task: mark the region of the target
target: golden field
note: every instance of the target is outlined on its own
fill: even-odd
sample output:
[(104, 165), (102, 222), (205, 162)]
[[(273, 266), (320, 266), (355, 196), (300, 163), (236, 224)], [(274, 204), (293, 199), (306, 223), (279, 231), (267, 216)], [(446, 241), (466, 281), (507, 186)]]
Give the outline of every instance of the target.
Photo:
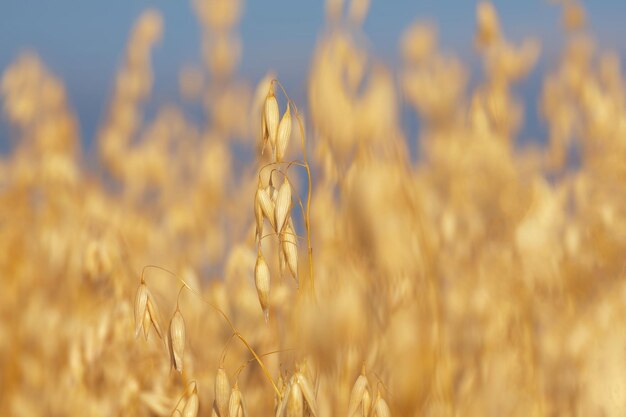
[[(11, 149), (0, 161), (0, 416), (121, 416), (432, 417), (533, 416), (623, 417), (626, 413), (626, 86), (618, 55), (593, 42), (582, 6), (572, 1), (559, 1), (564, 42), (558, 62), (543, 74), (542, 91), (536, 106), (547, 126), (546, 145), (518, 143), (525, 112), (515, 86), (533, 70), (541, 54), (541, 41), (530, 36), (518, 43), (508, 40), (494, 7), (485, 1), (476, 8), (475, 52), (483, 64), (479, 82), (469, 88), (469, 66), (439, 47), (434, 24), (414, 23), (397, 42), (402, 64), (393, 70), (369, 52), (361, 25), (368, 12), (368, 0), (327, 0), (326, 21), (309, 66), (306, 103), (294, 102), (271, 72), (254, 86), (237, 74), (242, 49), (238, 29), (243, 0), (192, 0), (201, 31), (203, 68), (184, 67), (180, 74), (180, 97), (203, 106), (207, 122), (199, 125), (174, 104), (161, 107), (151, 119), (142, 114), (153, 88), (151, 55), (166, 23), (155, 9), (144, 12), (133, 26), (92, 151), (85, 150), (63, 83), (33, 52), (20, 55), (0, 76), (2, 115), (10, 123)], [(407, 107), (421, 120), (417, 139), (403, 129), (400, 112)], [(409, 143), (418, 140), (419, 158), (411, 157)]]

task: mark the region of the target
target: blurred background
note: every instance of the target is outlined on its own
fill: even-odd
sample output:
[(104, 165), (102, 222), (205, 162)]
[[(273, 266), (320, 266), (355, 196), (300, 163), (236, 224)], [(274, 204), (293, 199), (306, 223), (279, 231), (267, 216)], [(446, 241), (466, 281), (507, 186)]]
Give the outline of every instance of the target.
[[(165, 24), (163, 37), (153, 54), (155, 81), (153, 93), (147, 108), (149, 113), (165, 102), (179, 102), (178, 86), (179, 72), (183, 66), (202, 67), (199, 23), (190, 2), (165, 0), (153, 1), (146, 0), (97, 2), (61, 1), (50, 2), (5, 0), (0, 18), (0, 68), (4, 68), (23, 50), (36, 51), (53, 72), (63, 79), (79, 119), (83, 141), (89, 145), (93, 140), (98, 123), (106, 110), (107, 102), (132, 24), (145, 8), (156, 8), (162, 13)], [(324, 1), (293, 2), (282, 0), (246, 1), (239, 26), (242, 45), (241, 62), (238, 72), (247, 79), (256, 83), (270, 70), (274, 71), (298, 102), (304, 103), (308, 68), (315, 45), (324, 25)], [(394, 68), (399, 68), (398, 41), (406, 28), (416, 20), (435, 22), (439, 27), (440, 42), (443, 48), (458, 54), (470, 67), (474, 77), (478, 76), (480, 62), (473, 47), (474, 15), (477, 1), (432, 0), (416, 1), (398, 0), (393, 2), (373, 1), (363, 27), (368, 37), (367, 48)], [(558, 7), (546, 0), (515, 2), (501, 0), (494, 2), (503, 26), (512, 40), (517, 41), (530, 34), (542, 40), (542, 52), (537, 67), (519, 87), (527, 112), (521, 138), (538, 140), (546, 135), (534, 106), (538, 98), (543, 71), (558, 59), (557, 53), (563, 42)], [(592, 33), (600, 44), (619, 53), (623, 60), (626, 55), (626, 2), (618, 0), (586, 1), (585, 6)], [(7, 126), (4, 120), (0, 122), (1, 147), (6, 150)], [(405, 128), (416, 128), (408, 111), (404, 116)]]
[(0, 416), (177, 416), (236, 417), (270, 415), (293, 417), (624, 417), (626, 413), (626, 223), (626, 1), (401, 1), (363, 0), (291, 1), (231, 0), (31, 1), (3, 0), (0, 9)]

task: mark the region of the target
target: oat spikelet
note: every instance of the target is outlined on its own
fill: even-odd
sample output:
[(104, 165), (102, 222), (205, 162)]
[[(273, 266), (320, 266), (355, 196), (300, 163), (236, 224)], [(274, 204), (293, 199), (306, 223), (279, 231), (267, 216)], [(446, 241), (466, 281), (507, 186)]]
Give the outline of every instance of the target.
[(391, 417), (391, 413), (389, 408), (385, 400), (381, 397), (380, 392), (378, 392), (377, 395), (374, 405), (374, 411), (373, 409), (374, 415), (374, 417)]
[(238, 387), (238, 383), (236, 381), (231, 392), (229, 403), (229, 417), (243, 417), (248, 416), (243, 402), (243, 397)]
[(316, 417), (318, 416), (317, 405), (315, 397), (313, 388), (310, 382), (306, 376), (303, 372), (298, 372), (296, 375), (297, 384), (301, 387), (301, 391), (313, 416)]
[(185, 323), (183, 317), (178, 308), (177, 308), (170, 322), (170, 326), (168, 334), (168, 342), (170, 355), (171, 365), (173, 368), (182, 373), (183, 365), (183, 357), (185, 345)]
[(297, 239), (293, 226), (293, 223), (290, 217), (281, 239), (284, 256), (286, 262), (292, 275), (297, 283), (298, 279), (298, 262)]
[(153, 296), (149, 295), (147, 303), (147, 308), (149, 315), (151, 323), (152, 323), (159, 338), (163, 339), (163, 336), (160, 324), (159, 323), (159, 318), (160, 316), (156, 304), (153, 300)]
[(219, 417), (227, 417), (231, 389), (228, 377), (224, 369), (225, 368), (220, 367), (217, 372), (215, 382), (214, 393), (215, 391), (215, 403), (217, 411)]
[(275, 214), (276, 230), (278, 233), (282, 232), (291, 208), (291, 187), (288, 180), (285, 180), (279, 189), (274, 210)]
[(182, 417), (196, 417), (198, 413), (199, 407), (199, 401), (198, 396), (196, 391), (194, 391), (189, 398), (186, 403), (182, 413)]
[(259, 250), (255, 270), (255, 285), (257, 290), (259, 301), (263, 311), (264, 317), (267, 323), (269, 320), (269, 303), (270, 281), (270, 273), (269, 268), (260, 251)]
[(286, 413), (286, 417), (303, 417), (304, 413), (304, 404), (303, 397), (301, 389), (297, 381), (292, 383), (290, 392), (287, 400)]
[(151, 322), (150, 315), (147, 310), (145, 314), (144, 314), (142, 326), (145, 339), (147, 340), (149, 334), (149, 330), (151, 326)]
[(273, 86), (271, 86), (265, 101), (264, 110), (265, 121), (270, 143), (271, 143), (273, 150), (276, 146), (277, 132), (279, 121), (279, 112), (278, 103), (273, 90)]
[(275, 416), (278, 417), (282, 417), (285, 412), (289, 398), (291, 390), (292, 381), (291, 381), (286, 385), (283, 387), (285, 388), (281, 390), (282, 396), (282, 398), (277, 398), (278, 402), (276, 406), (276, 412)]
[(267, 218), (274, 229), (276, 229), (275, 224), (275, 219), (274, 214), (275, 206), (271, 198), (267, 188), (261, 188), (259, 183), (259, 187), (257, 190), (255, 198), (255, 214), (258, 206), (261, 210), (262, 214)]
[(276, 160), (280, 163), (284, 157), (288, 146), (292, 128), (292, 120), (290, 108), (290, 104), (288, 102), (287, 108), (279, 124), (278, 128), (276, 144)]
[(349, 402), (348, 413), (348, 417), (351, 417), (356, 412), (363, 400), (364, 395), (367, 391), (368, 381), (365, 375), (361, 374), (357, 379), (354, 384), (351, 393)]
[(144, 283), (142, 283), (138, 288), (135, 299), (134, 311), (135, 319), (135, 336), (138, 337), (140, 333), (143, 326), (144, 318), (147, 308), (147, 303), (149, 295), (149, 291), (147, 287)]
[(372, 403), (372, 399), (370, 394), (369, 389), (366, 389), (363, 394), (362, 401), (361, 399), (361, 404), (362, 416), (366, 417), (370, 415), (370, 412)]
[(186, 396), (186, 394), (183, 394), (183, 395), (179, 400), (175, 408), (170, 416), (171, 417), (177, 417), (182, 416), (182, 412), (184, 409), (185, 405), (187, 401)]

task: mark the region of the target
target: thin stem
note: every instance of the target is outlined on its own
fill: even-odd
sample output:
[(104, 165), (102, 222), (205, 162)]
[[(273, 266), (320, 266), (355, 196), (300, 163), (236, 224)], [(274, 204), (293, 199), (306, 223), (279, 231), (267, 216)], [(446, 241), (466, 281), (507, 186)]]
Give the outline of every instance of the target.
[[(199, 298), (203, 302), (211, 307), (219, 313), (227, 323), (233, 333), (245, 346), (254, 357), (258, 363), (266, 377), (271, 384), (274, 390), (281, 399), (282, 395), (278, 389), (268, 369), (255, 351), (246, 340), (241, 333), (237, 330), (232, 322), (224, 312), (218, 307), (204, 298), (200, 292), (194, 289), (184, 280), (169, 270), (153, 265), (149, 265), (143, 268), (152, 267), (163, 270), (171, 275), (181, 283), (188, 290)], [(143, 271), (142, 273), (142, 280), (143, 278)]]
[(185, 287), (183, 286), (181, 286), (177, 295), (176, 304), (176, 310), (179, 310), (179, 302), (180, 296), (182, 292)]
[(229, 345), (233, 339), (235, 335), (236, 334), (231, 334), (231, 335), (228, 340), (224, 347), (221, 355), (220, 356), (220, 363), (219, 361), (220, 367), (223, 367), (223, 363), (224, 363), (227, 352)]
[[(245, 362), (237, 369), (233, 375), (233, 378), (236, 380), (245, 367), (256, 360), (254, 357), (249, 359)], [(279, 353), (296, 350), (293, 348), (289, 348), (291, 349), (274, 350), (276, 351), (267, 352), (260, 355), (258, 356), (263, 357), (268, 356), (272, 354), (274, 354)]]

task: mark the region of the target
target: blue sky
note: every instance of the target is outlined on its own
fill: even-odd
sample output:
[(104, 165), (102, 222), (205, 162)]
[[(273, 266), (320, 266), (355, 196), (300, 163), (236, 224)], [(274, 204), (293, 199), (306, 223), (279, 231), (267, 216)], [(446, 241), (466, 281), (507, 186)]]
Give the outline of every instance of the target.
[[(188, 0), (115, 0), (99, 1), (77, 0), (3, 0), (0, 9), (0, 71), (4, 69), (24, 48), (36, 51), (51, 70), (63, 79), (69, 92), (71, 103), (78, 112), (84, 139), (89, 144), (105, 106), (113, 78), (133, 23), (142, 10), (151, 6), (163, 13), (165, 26), (164, 37), (152, 58), (156, 73), (155, 90), (151, 101), (153, 105), (177, 99), (177, 74), (183, 64), (199, 62), (199, 27)], [(324, 2), (304, 0), (251, 0), (246, 2), (240, 28), (243, 44), (243, 60), (239, 71), (254, 83), (270, 69), (275, 70), (288, 89), (302, 100), (309, 59), (323, 26)], [(454, 51), (468, 60), (472, 59), (475, 0), (372, 0), (372, 5), (364, 27), (374, 53), (393, 65), (397, 58), (397, 42), (404, 29), (415, 19), (430, 20), (437, 23), (444, 48)], [(559, 44), (559, 10), (546, 0), (514, 1), (494, 1), (507, 35), (515, 40), (530, 34), (541, 38), (544, 45), (543, 62), (548, 64)], [(626, 0), (595, 0), (585, 3), (593, 32), (603, 46), (618, 50), (622, 57), (626, 56)], [(7, 127), (0, 121), (0, 141), (6, 143)]]

